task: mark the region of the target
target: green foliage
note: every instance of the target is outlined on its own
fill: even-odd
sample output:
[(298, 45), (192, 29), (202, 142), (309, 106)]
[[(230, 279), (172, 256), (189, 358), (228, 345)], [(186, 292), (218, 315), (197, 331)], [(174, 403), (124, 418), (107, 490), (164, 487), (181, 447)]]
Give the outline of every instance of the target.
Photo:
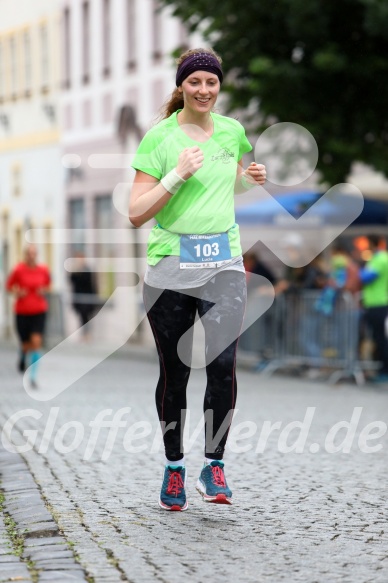
[(344, 180), (354, 160), (363, 161), (388, 175), (388, 2), (384, 0), (266, 0), (225, 0), (221, 3), (217, 0), (161, 0), (165, 4), (172, 5), (175, 15), (183, 19), (190, 31), (199, 30), (222, 57), (224, 69), (229, 75), (224, 87), (228, 94), (230, 111), (237, 108), (256, 107), (256, 130), (261, 131), (276, 119), (282, 122), (291, 122), (300, 124), (310, 131), (317, 141), (320, 154), (318, 165), (323, 180), (333, 184)]
[(23, 553), (24, 545), (24, 537), (20, 533), (14, 520), (8, 515), (4, 515), (3, 519), (6, 530), (13, 549), (11, 554), (21, 557)]

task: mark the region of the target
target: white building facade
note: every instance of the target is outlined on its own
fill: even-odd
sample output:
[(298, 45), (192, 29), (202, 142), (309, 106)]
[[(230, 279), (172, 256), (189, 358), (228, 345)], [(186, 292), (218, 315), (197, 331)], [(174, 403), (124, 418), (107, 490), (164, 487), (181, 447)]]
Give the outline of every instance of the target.
[[(182, 24), (165, 9), (160, 11), (155, 0), (61, 0), (62, 92), (61, 98), (63, 155), (76, 167), (68, 169), (65, 190), (67, 228), (82, 230), (85, 239), (67, 245), (68, 258), (78, 250), (86, 255), (91, 269), (97, 271), (98, 291), (102, 302), (115, 291), (117, 296), (109, 309), (103, 310), (92, 324), (94, 336), (98, 338), (99, 330), (104, 329), (104, 338), (108, 339), (135, 328), (141, 305), (139, 286), (133, 287), (139, 278), (127, 270), (144, 271), (144, 260), (132, 259), (135, 254), (145, 258), (145, 246), (141, 248), (136, 244), (139, 236), (128, 220), (129, 183), (133, 177), (130, 167), (130, 160), (135, 151), (141, 137), (158, 117), (158, 111), (175, 86), (175, 67), (171, 52), (179, 46), (186, 47), (189, 41)], [(121, 244), (109, 243), (95, 232), (102, 229), (112, 230), (122, 234)], [(67, 333), (75, 330), (77, 322), (71, 308), (71, 296), (67, 294)], [(118, 258), (124, 259), (125, 268), (118, 266)], [(118, 195), (120, 204), (113, 202)]]
[(61, 290), (63, 277), (60, 254), (61, 250), (51, 245), (53, 229), (63, 226), (64, 207), (63, 184), (63, 170), (60, 163), (59, 98), (59, 10), (57, 4), (51, 0), (1, 0), (0, 5), (0, 338), (9, 337), (12, 333), (11, 298), (7, 297), (4, 290), (4, 282), (9, 271), (22, 257), (26, 230), (33, 228), (43, 228), (47, 230), (44, 240), (38, 245), (39, 260), (49, 265), (53, 278), (53, 290)]

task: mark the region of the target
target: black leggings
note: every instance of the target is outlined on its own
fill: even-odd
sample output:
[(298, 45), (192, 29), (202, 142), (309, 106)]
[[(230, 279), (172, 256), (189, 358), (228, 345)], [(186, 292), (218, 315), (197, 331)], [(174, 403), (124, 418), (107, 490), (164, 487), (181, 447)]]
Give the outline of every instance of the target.
[(237, 390), (235, 367), (237, 344), (243, 321), (246, 301), (246, 279), (244, 273), (235, 271), (225, 271), (219, 273), (203, 286), (187, 290), (161, 290), (144, 284), (144, 301), (155, 340), (160, 362), (160, 376), (156, 390), (156, 405), (162, 430), (166, 456), (168, 460), (177, 461), (183, 458), (183, 431), (187, 405), (186, 390), (190, 373), (193, 336), (193, 327), (197, 310), (205, 331), (205, 351), (207, 382), (204, 401), (205, 429), (205, 456), (214, 459), (222, 459), (235, 405)]

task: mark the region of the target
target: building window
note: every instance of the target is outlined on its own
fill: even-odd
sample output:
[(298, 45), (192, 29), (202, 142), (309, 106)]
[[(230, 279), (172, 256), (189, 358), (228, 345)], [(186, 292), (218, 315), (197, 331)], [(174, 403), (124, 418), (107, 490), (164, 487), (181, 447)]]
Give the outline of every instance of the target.
[(23, 252), (24, 238), (23, 234), (22, 225), (21, 224), (17, 224), (16, 223), (14, 232), (15, 242), (15, 263), (21, 261), (23, 256)]
[(69, 89), (71, 85), (71, 58), (70, 25), (70, 9), (66, 7), (63, 13), (63, 56), (63, 67), (64, 71), (63, 86), (65, 89)]
[(5, 96), (5, 61), (4, 48), (4, 44), (1, 40), (0, 43), (0, 103), (3, 103)]
[(24, 93), (27, 98), (31, 95), (32, 83), (32, 66), (31, 43), (31, 38), (30, 31), (25, 31), (23, 35), (23, 47), (24, 69), (24, 77), (23, 81), (24, 85)]
[(152, 57), (154, 61), (159, 61), (162, 56), (162, 22), (161, 7), (158, 0), (152, 0), (152, 42), (153, 46), (152, 51)]
[(83, 123), (84, 127), (90, 127), (92, 124), (92, 105), (91, 100), (85, 100), (83, 103)]
[(11, 99), (15, 100), (17, 96), (17, 89), (18, 91), (17, 82), (17, 50), (15, 37), (11, 37), (9, 40), (9, 48), (10, 70), (11, 97)]
[(113, 116), (113, 109), (112, 96), (111, 94), (107, 94), (103, 96), (102, 105), (102, 109), (103, 113), (102, 118), (103, 123), (106, 124), (111, 123)]
[(44, 254), (45, 262), (51, 273), (53, 269), (53, 255), (52, 232), (52, 224), (51, 220), (47, 220), (44, 225), (45, 235), (44, 250)]
[(79, 252), (85, 252), (85, 235), (84, 235), (86, 227), (85, 212), (85, 203), (83, 199), (79, 198), (80, 199), (74, 199), (69, 202), (69, 228), (78, 230), (80, 232), (72, 239), (76, 242), (71, 243), (70, 253), (73, 254)]
[(8, 274), (10, 270), (10, 242), (11, 238), (10, 233), (10, 225), (9, 212), (8, 208), (3, 208), (0, 214), (0, 231), (2, 234), (2, 241), (0, 241), (0, 247), (2, 254), (2, 266), (3, 274)]
[(65, 130), (70, 131), (73, 127), (73, 110), (72, 105), (69, 104), (64, 107), (64, 126)]
[(103, 20), (102, 24), (103, 52), (103, 77), (110, 77), (111, 67), (111, 4), (110, 0), (103, 0)]
[(82, 74), (83, 72), (82, 80), (83, 84), (88, 84), (90, 79), (90, 11), (89, 2), (83, 2), (82, 9)]
[(12, 193), (14, 197), (18, 197), (20, 196), (22, 192), (21, 175), (21, 167), (19, 163), (15, 163), (12, 167), (11, 171), (12, 173)]
[(126, 30), (127, 48), (127, 70), (133, 70), (136, 66), (136, 0), (127, 0)]
[(49, 78), (49, 55), (48, 36), (48, 32), (47, 25), (43, 24), (40, 28), (40, 41), (41, 63), (41, 91), (44, 93), (48, 92)]
[[(112, 195), (104, 195), (96, 197), (95, 202), (95, 225), (96, 229), (112, 229), (113, 225), (113, 216)], [(103, 247), (108, 251), (108, 256), (109, 256), (112, 245), (110, 244), (99, 244)]]
[[(113, 256), (113, 245), (110, 243), (100, 243), (96, 245), (96, 256), (104, 265), (104, 270), (98, 273), (98, 289), (102, 297), (109, 297), (113, 292), (115, 288), (115, 278), (114, 267), (112, 262)], [(100, 196), (95, 199), (95, 229), (113, 229), (113, 212), (112, 195), (103, 195), (105, 196)]]
[(153, 110), (157, 111), (160, 107), (161, 108), (165, 100), (164, 89), (164, 82), (162, 79), (158, 79), (153, 82)]
[(178, 24), (178, 31), (179, 47), (181, 52), (183, 52), (189, 49), (189, 34), (187, 28), (184, 23), (183, 23), (179, 21)]

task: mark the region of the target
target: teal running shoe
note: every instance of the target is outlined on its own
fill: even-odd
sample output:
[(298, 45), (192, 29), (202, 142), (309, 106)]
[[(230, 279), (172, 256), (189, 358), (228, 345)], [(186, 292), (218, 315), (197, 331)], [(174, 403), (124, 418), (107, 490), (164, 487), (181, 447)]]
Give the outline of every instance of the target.
[(186, 469), (184, 466), (166, 465), (165, 468), (163, 482), (160, 495), (159, 504), (163, 509), (171, 511), (183, 511), (187, 509), (188, 505), (185, 492), (186, 474)]
[(196, 488), (206, 502), (210, 502), (220, 504), (232, 504), (232, 492), (228, 486), (226, 480), (224, 473), (224, 463), (220, 460), (214, 460), (209, 464), (204, 466), (198, 479)]

